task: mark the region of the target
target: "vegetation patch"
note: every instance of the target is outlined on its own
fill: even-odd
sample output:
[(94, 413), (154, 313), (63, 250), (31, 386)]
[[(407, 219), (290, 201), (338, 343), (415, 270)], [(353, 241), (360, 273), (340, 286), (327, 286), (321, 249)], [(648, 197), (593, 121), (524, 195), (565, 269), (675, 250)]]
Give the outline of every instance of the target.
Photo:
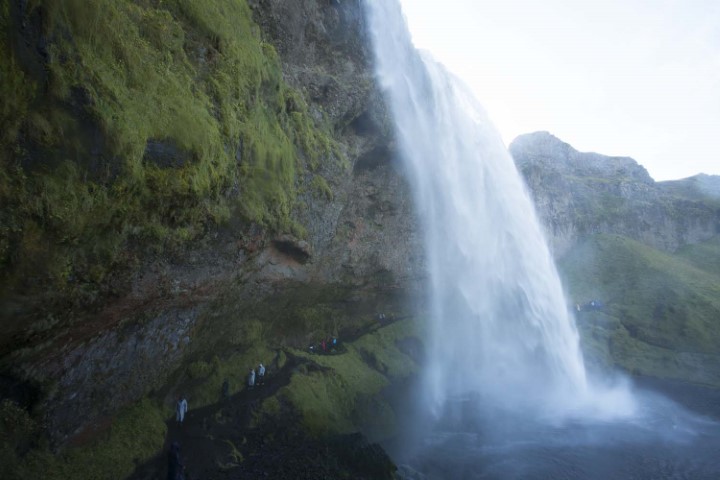
[[(45, 444), (9, 459), (5, 458), (2, 467), (7, 469), (7, 478), (79, 479), (116, 479), (125, 478), (130, 475), (138, 464), (145, 462), (162, 449), (166, 432), (165, 417), (168, 412), (149, 400), (145, 399), (121, 412), (113, 421), (109, 428), (90, 444), (77, 447), (67, 447), (59, 453), (53, 454)], [(24, 422), (20, 427), (25, 431), (33, 429)], [(13, 435), (18, 435), (18, 431), (13, 429)], [(3, 455), (7, 455), (7, 451), (3, 447)]]
[[(406, 378), (417, 371), (418, 365), (398, 348), (398, 342), (403, 338), (416, 335), (415, 322), (409, 319), (379, 329), (345, 346), (345, 353), (331, 355), (313, 354), (297, 351), (292, 353), (311, 362), (316, 367), (295, 372), (289, 385), (279, 391), (278, 397), (301, 415), (303, 426), (314, 434), (319, 436), (363, 430), (377, 438), (389, 435), (395, 425), (394, 412), (380, 394), (392, 379)], [(273, 405), (262, 406), (269, 409)]]
[[(221, 399), (223, 381), (228, 380), (229, 394), (232, 395), (245, 388), (250, 369), (256, 369), (261, 361), (266, 365), (270, 365), (275, 356), (274, 352), (264, 345), (258, 345), (247, 350), (240, 350), (221, 356), (215, 356), (210, 363), (200, 362), (211, 366), (201, 379), (194, 381), (189, 369), (186, 373), (187, 377), (181, 380), (186, 386), (183, 392), (178, 392), (185, 395), (192, 408), (199, 408), (216, 403)], [(190, 364), (190, 368), (197, 363)]]
[[(602, 312), (579, 312), (577, 316), (584, 342), (602, 358), (611, 357), (613, 362), (634, 373), (702, 382), (718, 382), (720, 371), (714, 371), (720, 352), (720, 272), (703, 268), (699, 255), (706, 255), (710, 262), (720, 257), (717, 240), (686, 249), (677, 255), (668, 254), (621, 236), (607, 235), (596, 235), (574, 248), (559, 262), (565, 284), (574, 303), (582, 304), (596, 299), (604, 304)], [(708, 362), (708, 371), (700, 372), (698, 366), (701, 358)]]
[(705, 271), (713, 275), (720, 276), (720, 235), (706, 242), (698, 244), (685, 246), (677, 252), (678, 256), (695, 267)]

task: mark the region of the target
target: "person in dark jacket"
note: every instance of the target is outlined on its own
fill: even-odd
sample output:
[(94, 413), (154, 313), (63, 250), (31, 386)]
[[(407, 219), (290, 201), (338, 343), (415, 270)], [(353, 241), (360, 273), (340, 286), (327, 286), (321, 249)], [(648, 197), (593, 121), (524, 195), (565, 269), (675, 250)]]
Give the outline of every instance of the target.
[(230, 397), (229, 386), (229, 379), (225, 378), (222, 384), (221, 390), (222, 396), (223, 399), (227, 399)]
[(168, 454), (168, 471), (167, 480), (185, 480), (184, 466), (180, 454), (180, 444), (176, 441), (172, 443), (170, 450)]

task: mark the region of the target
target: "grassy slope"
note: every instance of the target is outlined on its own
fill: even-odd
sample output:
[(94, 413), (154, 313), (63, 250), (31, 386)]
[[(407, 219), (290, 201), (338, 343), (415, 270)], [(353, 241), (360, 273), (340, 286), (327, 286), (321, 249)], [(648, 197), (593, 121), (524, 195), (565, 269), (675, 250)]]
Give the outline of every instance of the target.
[(58, 479), (122, 479), (131, 474), (137, 464), (147, 461), (162, 448), (166, 431), (165, 417), (169, 416), (169, 411), (148, 400), (143, 400), (126, 409), (112, 420), (112, 425), (97, 438), (93, 439), (82, 446), (67, 449), (57, 455), (52, 454), (47, 445), (36, 446), (28, 451), (19, 463), (13, 454), (13, 449), (22, 454), (31, 445), (34, 435), (40, 426), (28, 416), (26, 411), (18, 408), (11, 402), (0, 403), (0, 458), (0, 477), (8, 479), (41, 478), (51, 480)]
[(301, 370), (294, 373), (289, 384), (278, 392), (277, 399), (272, 398), (263, 403), (263, 411), (271, 415), (278, 407), (278, 401), (298, 413), (303, 426), (314, 435), (323, 435), (352, 432), (360, 428), (374, 440), (388, 437), (393, 433), (396, 426), (394, 411), (380, 394), (394, 380), (404, 379), (417, 372), (418, 364), (398, 347), (398, 342), (405, 338), (418, 336), (418, 320), (405, 319), (379, 329), (345, 345), (346, 351), (337, 355), (315, 355), (300, 351), (293, 351), (297, 355), (315, 363), (321, 368), (311, 371)]
[(587, 349), (594, 354), (595, 360), (612, 362), (634, 373), (720, 385), (720, 270), (716, 268), (720, 257), (720, 245), (717, 240), (689, 248), (677, 255), (666, 254), (624, 237), (597, 234), (575, 248), (560, 262), (567, 290), (575, 304), (595, 299), (605, 302), (605, 312), (580, 312), (578, 321)]
[(698, 268), (714, 275), (720, 275), (720, 236), (701, 244), (688, 246), (684, 247), (677, 252), (678, 256)]
[[(265, 399), (257, 414), (256, 423), (260, 424), (267, 418), (277, 419), (282, 412), (298, 419), (310, 434), (319, 436), (353, 432), (361, 428), (373, 439), (384, 438), (393, 433), (395, 414), (380, 393), (391, 381), (406, 378), (417, 371), (418, 365), (398, 347), (401, 340), (418, 335), (418, 320), (406, 319), (376, 329), (353, 341), (343, 344), (343, 352), (335, 355), (313, 355), (294, 349), (292, 354), (314, 365), (312, 370), (304, 366), (295, 369), (287, 386), (281, 388), (276, 395)], [(96, 479), (122, 479), (131, 474), (136, 465), (145, 463), (162, 448), (166, 429), (165, 420), (172, 415), (171, 407), (146, 398), (113, 417), (111, 426), (99, 435), (89, 437), (84, 445), (64, 448), (57, 454), (52, 454), (46, 444), (35, 445), (40, 427), (27, 413), (10, 402), (0, 403), (0, 474), (1, 478)], [(256, 347), (207, 362), (199, 361), (190, 364), (178, 383), (186, 393), (193, 411), (219, 401), (222, 379), (230, 378), (232, 394), (243, 388), (249, 365), (254, 367), (259, 359), (270, 365), (273, 353), (260, 343)], [(285, 361), (281, 358), (278, 364), (282, 367)]]
[[(222, 222), (235, 212), (270, 229), (304, 235), (304, 228), (290, 216), (303, 181), (322, 183), (312, 172), (323, 162), (337, 157), (328, 125), (312, 119), (302, 96), (284, 83), (278, 57), (273, 47), (262, 41), (245, 0), (136, 0), (33, 0), (26, 12), (14, 12), (9, 1), (0, 6), (0, 68), (0, 87), (4, 93), (0, 125), (0, 282), (16, 288), (51, 285), (65, 291), (76, 285), (101, 283), (114, 264), (128, 264), (127, 245), (179, 246), (200, 237), (208, 227)], [(145, 156), (148, 139), (169, 146), (178, 160), (172, 165), (161, 165)], [(18, 47), (28, 40), (33, 47), (41, 41), (23, 38), (20, 23), (37, 26), (45, 43), (46, 58)], [(29, 73), (37, 62), (43, 74)]]

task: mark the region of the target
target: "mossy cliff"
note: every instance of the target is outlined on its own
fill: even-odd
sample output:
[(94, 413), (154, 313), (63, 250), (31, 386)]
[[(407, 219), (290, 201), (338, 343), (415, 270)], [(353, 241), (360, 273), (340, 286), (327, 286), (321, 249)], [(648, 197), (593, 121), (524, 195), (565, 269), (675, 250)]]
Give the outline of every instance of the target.
[(39, 1), (3, 3), (3, 92), (6, 99), (2, 115), (2, 172), (0, 192), (3, 209), (0, 254), (5, 289), (39, 291), (50, 287), (62, 295), (99, 288), (114, 266), (122, 267), (133, 252), (132, 245), (163, 247), (187, 244), (234, 216), (275, 231), (306, 235), (306, 228), (292, 217), (299, 191), (315, 188), (324, 181), (317, 172), (321, 163), (347, 165), (347, 160), (331, 137), (331, 126), (324, 118), (311, 116), (304, 96), (283, 80), (280, 60), (273, 45), (264, 41), (245, 1), (146, 1)]
[(253, 363), (286, 348), (300, 348), (324, 335), (353, 336), (367, 331), (379, 311), (405, 316), (407, 295), (416, 291), (422, 276), (422, 256), (406, 184), (394, 165), (390, 124), (373, 77), (361, 6), (358, 1), (135, 0), (86, 2), (75, 0), (13, 0), (0, 6), (0, 86), (4, 92), (0, 114), (0, 377), (1, 395), (31, 415), (34, 445), (45, 437), (55, 449), (99, 431), (111, 436), (118, 414), (149, 395), (142, 409), (166, 416), (174, 395), (187, 388), (198, 405), (212, 402), (222, 376), (238, 376)]

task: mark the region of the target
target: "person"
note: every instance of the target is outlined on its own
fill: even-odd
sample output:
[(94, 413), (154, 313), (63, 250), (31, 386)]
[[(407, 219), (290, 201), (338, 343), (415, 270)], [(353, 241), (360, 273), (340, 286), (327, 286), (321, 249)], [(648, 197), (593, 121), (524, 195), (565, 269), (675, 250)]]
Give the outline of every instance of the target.
[(222, 398), (225, 399), (229, 398), (229, 379), (225, 378), (222, 385)]
[(250, 369), (250, 372), (248, 376), (248, 387), (250, 388), (254, 387), (256, 374), (254, 369)]
[(168, 454), (168, 471), (167, 480), (185, 480), (184, 470), (184, 466), (180, 454), (180, 446), (178, 442), (174, 441), (171, 446), (170, 450)]
[(181, 395), (178, 399), (176, 407), (176, 421), (183, 425), (185, 415), (188, 409), (188, 405), (187, 400)]
[(323, 338), (320, 343), (323, 353), (326, 353), (326, 342)]
[(260, 385), (264, 385), (264, 382), (265, 368), (261, 361), (258, 366), (258, 370), (257, 375), (258, 373), (257, 384)]

